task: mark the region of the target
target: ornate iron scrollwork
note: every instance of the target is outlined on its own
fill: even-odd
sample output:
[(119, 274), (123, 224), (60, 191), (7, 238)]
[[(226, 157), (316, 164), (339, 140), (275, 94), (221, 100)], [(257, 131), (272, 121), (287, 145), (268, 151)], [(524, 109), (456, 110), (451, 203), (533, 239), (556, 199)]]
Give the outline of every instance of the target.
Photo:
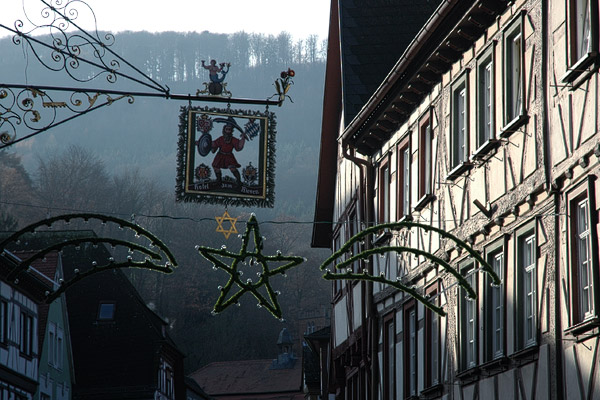
[[(65, 71), (69, 77), (78, 82), (87, 82), (95, 79), (100, 76), (105, 76), (108, 83), (115, 83), (118, 77), (122, 77), (163, 93), (168, 93), (169, 89), (160, 84), (118, 55), (110, 48), (115, 42), (114, 34), (108, 33), (100, 34), (97, 29), (96, 17), (92, 9), (84, 0), (39, 0), (44, 6), (37, 17), (33, 18), (33, 14), (25, 12), (25, 20), (27, 24), (22, 20), (17, 20), (14, 25), (14, 29), (1, 25), (0, 26), (14, 33), (13, 42), (18, 45), (26, 44), (38, 61), (46, 68), (53, 71)], [(85, 14), (93, 23), (94, 29), (91, 33), (82, 28), (76, 20)], [(80, 68), (84, 64), (89, 65), (89, 69)], [(78, 29), (71, 33), (69, 29)], [(128, 71), (123, 70), (126, 66)]]
[[(282, 81), (282, 91), (277, 101), (233, 98), (222, 81), (229, 69), (218, 68), (222, 76), (210, 81), (224, 97), (215, 96), (215, 88), (207, 95), (201, 90), (195, 96), (170, 93), (168, 86), (162, 85), (113, 51), (111, 47), (115, 42), (115, 37), (110, 33), (99, 34), (97, 27), (96, 17), (91, 7), (84, 0), (39, 0), (44, 6), (39, 13), (25, 13), (25, 19), (16, 21), (13, 28), (0, 24), (0, 28), (13, 32), (12, 42), (31, 51), (42, 66), (49, 70), (57, 72), (64, 71), (72, 80), (83, 83), (104, 76), (109, 84), (115, 83), (119, 77), (151, 89), (150, 92), (111, 90), (103, 88), (87, 88), (13, 84), (0, 81), (0, 149), (36, 135), (79, 116), (124, 98), (131, 104), (134, 100), (133, 96), (158, 97), (175, 100), (220, 102), (244, 104), (281, 105), (289, 88), (288, 80)], [(77, 21), (87, 13), (94, 25), (93, 33), (84, 30)], [(28, 128), (31, 132), (17, 139), (17, 126)], [(56, 93), (68, 93), (67, 98), (53, 99), (49, 93)]]
[[(0, 142), (6, 146), (36, 135), (50, 128), (93, 110), (107, 105), (124, 98), (128, 98), (128, 103), (132, 104), (134, 100), (133, 96), (124, 94), (119, 96), (112, 96), (106, 93), (72, 90), (67, 99), (56, 100), (50, 96), (47, 90), (33, 87), (23, 87), (16, 91), (13, 87), (0, 85)], [(33, 132), (16, 140), (16, 133), (18, 125), (23, 125)]]

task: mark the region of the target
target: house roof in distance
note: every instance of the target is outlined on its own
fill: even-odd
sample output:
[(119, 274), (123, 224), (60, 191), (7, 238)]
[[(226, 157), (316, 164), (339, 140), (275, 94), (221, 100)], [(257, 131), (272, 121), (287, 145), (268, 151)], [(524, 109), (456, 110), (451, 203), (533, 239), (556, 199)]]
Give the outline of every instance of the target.
[(252, 399), (295, 399), (298, 393), (302, 399), (302, 363), (296, 362), (293, 368), (287, 369), (271, 369), (273, 360), (268, 359), (252, 360), (221, 362), (213, 362), (201, 368), (190, 375), (209, 395), (230, 399), (238, 398), (242, 399), (244, 395), (252, 395)]

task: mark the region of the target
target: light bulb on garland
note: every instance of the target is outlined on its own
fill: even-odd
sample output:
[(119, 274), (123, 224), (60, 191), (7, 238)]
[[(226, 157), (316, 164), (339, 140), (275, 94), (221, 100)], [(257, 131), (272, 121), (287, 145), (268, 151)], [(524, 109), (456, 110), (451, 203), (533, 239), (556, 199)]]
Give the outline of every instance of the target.
[(451, 240), (468, 253), (479, 262), (483, 271), (490, 275), (493, 284), (497, 285), (501, 284), (501, 280), (490, 265), (469, 244), (455, 236), (441, 229), (428, 225), (412, 222), (397, 222), (377, 225), (366, 229), (352, 237), (342, 246), (321, 264), (320, 269), (326, 273), (322, 277), (327, 280), (359, 280), (383, 283), (396, 288), (408, 294), (434, 312), (442, 316), (446, 315), (445, 311), (420, 293), (415, 287), (404, 285), (398, 280), (388, 280), (383, 272), (379, 275), (370, 275), (366, 269), (361, 273), (354, 273), (351, 268), (345, 271), (346, 267), (363, 258), (366, 264), (370, 256), (375, 255), (385, 256), (388, 252), (405, 253), (411, 253), (415, 256), (421, 256), (441, 266), (457, 279), (459, 285), (466, 291), (469, 298), (476, 299), (477, 295), (474, 289), (464, 277), (445, 260), (426, 251), (404, 246), (383, 246), (366, 250), (345, 259), (334, 266), (343, 272), (332, 272), (327, 267), (337, 259), (342, 259), (355, 243), (359, 242), (369, 235), (386, 230), (395, 230), (416, 228), (436, 232), (441, 236)]
[[(280, 251), (275, 255), (268, 256), (262, 253), (263, 248), (262, 243), (264, 238), (260, 236), (259, 226), (256, 218), (253, 213), (247, 223), (245, 232), (242, 236), (242, 245), (238, 254), (223, 248), (217, 249), (201, 246), (196, 247), (200, 254), (213, 264), (213, 269), (223, 269), (229, 276), (229, 280), (222, 289), (213, 309), (213, 313), (219, 313), (234, 304), (239, 304), (239, 299), (247, 292), (251, 293), (257, 300), (259, 305), (266, 309), (278, 319), (282, 320), (282, 311), (277, 299), (278, 293), (272, 289), (269, 278), (278, 274), (284, 274), (285, 271), (302, 263), (305, 258), (297, 256), (283, 256)], [(250, 279), (242, 280), (243, 271), (237, 270), (249, 256), (254, 262), (254, 266), (262, 266), (262, 272), (256, 274), (259, 278), (256, 282)], [(270, 270), (268, 265), (272, 262), (285, 262), (285, 264)], [(248, 251), (251, 237), (254, 245), (254, 251)], [(267, 297), (260, 293), (259, 289), (264, 286), (267, 293)], [(220, 259), (227, 258), (231, 259), (231, 263), (227, 264)], [(236, 285), (238, 289), (235, 293), (229, 294)]]
[[(29, 257), (21, 262), (8, 273), (7, 278), (19, 282), (18, 276), (26, 271), (35, 260), (44, 259), (47, 254), (56, 251), (61, 256), (64, 248), (71, 246), (78, 250), (86, 243), (90, 243), (94, 249), (100, 244), (110, 245), (113, 249), (118, 246), (128, 248), (128, 256), (126, 261), (116, 263), (112, 255), (108, 258), (106, 264), (102, 265), (96, 260), (92, 261), (91, 267), (85, 271), (76, 270), (74, 277), (66, 281), (62, 281), (58, 289), (48, 292), (45, 302), (50, 303), (71, 286), (80, 280), (98, 272), (110, 269), (130, 267), (148, 269), (170, 274), (177, 264), (173, 255), (169, 248), (152, 233), (134, 223), (118, 218), (101, 214), (83, 213), (75, 213), (47, 218), (32, 224), (14, 233), (0, 242), (0, 251), (4, 251), (6, 247), (12, 243), (20, 246), (22, 236), (29, 233), (34, 235), (37, 228), (44, 226), (51, 228), (55, 222), (67, 223), (74, 219), (83, 219), (85, 223), (91, 220), (99, 220), (103, 225), (108, 222), (118, 224), (120, 230), (127, 229), (133, 231), (136, 238), (147, 238), (151, 248), (156, 247), (156, 250), (152, 250), (143, 245), (119, 239), (91, 236), (85, 236), (73, 239), (67, 239), (57, 238), (59, 241), (39, 250)], [(131, 255), (134, 251), (145, 255), (144, 261), (134, 261)]]

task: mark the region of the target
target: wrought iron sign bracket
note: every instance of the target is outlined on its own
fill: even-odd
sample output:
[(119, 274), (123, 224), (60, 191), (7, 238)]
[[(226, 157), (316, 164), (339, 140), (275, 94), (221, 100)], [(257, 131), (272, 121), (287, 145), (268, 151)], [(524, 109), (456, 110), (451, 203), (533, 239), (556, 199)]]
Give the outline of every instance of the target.
[[(233, 97), (224, 80), (231, 63), (218, 64), (212, 59), (208, 65), (201, 65), (210, 72), (210, 80), (203, 91), (197, 90), (196, 95), (186, 94), (172, 94), (168, 86), (161, 84), (110, 49), (116, 39), (110, 32), (100, 35), (97, 29), (91, 34), (74, 21), (87, 12), (97, 27), (94, 11), (83, 0), (39, 0), (44, 6), (36, 18), (42, 21), (34, 21), (25, 11), (25, 19), (31, 29), (24, 30), (25, 22), (16, 20), (14, 29), (0, 23), (0, 27), (13, 33), (13, 44), (25, 46), (46, 69), (57, 72), (64, 71), (72, 80), (84, 83), (103, 76), (109, 84), (114, 84), (120, 78), (155, 91), (112, 90), (101, 88), (88, 88), (7, 83), (0, 83), (0, 149), (7, 147), (51, 129), (64, 123), (125, 98), (131, 105), (136, 97), (151, 97), (192, 102), (193, 101), (216, 103), (281, 106), (286, 98), (290, 99), (287, 93), (291, 85), (294, 72), (290, 70), (282, 72), (281, 78), (275, 81), (276, 93), (265, 100)], [(54, 93), (70, 93), (66, 99), (52, 99)], [(24, 136), (17, 138), (17, 127), (29, 129)], [(92, 69), (84, 71), (78, 68), (84, 64)], [(43, 40), (39, 33), (46, 33), (48, 41)], [(72, 27), (77, 29), (74, 33), (68, 32)]]

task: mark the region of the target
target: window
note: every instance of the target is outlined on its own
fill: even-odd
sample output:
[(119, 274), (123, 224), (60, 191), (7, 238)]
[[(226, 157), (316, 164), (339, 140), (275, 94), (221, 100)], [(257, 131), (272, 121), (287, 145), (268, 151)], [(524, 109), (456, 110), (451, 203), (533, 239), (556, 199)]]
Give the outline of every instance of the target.
[[(333, 291), (334, 291), (333, 295), (335, 296), (342, 291), (342, 280), (338, 279), (335, 280), (333, 280)], [(339, 229), (334, 238), (334, 252), (340, 249), (341, 245), (341, 241)], [(340, 259), (340, 262), (344, 260)]]
[(395, 400), (395, 353), (396, 349), (395, 338), (395, 327), (393, 315), (392, 313), (385, 318), (383, 323), (384, 335), (384, 400)]
[(404, 310), (404, 352), (405, 356), (404, 361), (404, 392), (405, 390), (404, 397), (415, 396), (417, 395), (417, 317), (416, 304), (412, 301), (407, 304)]
[[(431, 387), (440, 383), (440, 316), (436, 313), (428, 309), (426, 311), (426, 319), (425, 324), (426, 334), (425, 341), (426, 339), (425, 351), (426, 355), (425, 364), (425, 388)], [(426, 294), (431, 298), (435, 305), (439, 305), (439, 296), (438, 285), (437, 283), (426, 289)]]
[(477, 118), (476, 153), (482, 153), (488, 150), (495, 139), (494, 112), (494, 98), (495, 94), (494, 79), (494, 46), (492, 45), (484, 53), (478, 61), (477, 66)]
[(468, 123), (467, 94), (466, 82), (464, 79), (453, 89), (453, 118), (452, 151), (452, 167), (455, 168), (465, 161), (466, 158)]
[(469, 119), (468, 110), (469, 106), (468, 101), (468, 70), (452, 85), (451, 114), (450, 159), (450, 172), (448, 178), (451, 179), (456, 177), (466, 169), (470, 164), (467, 163), (469, 148)]
[(21, 353), (30, 357), (32, 353), (33, 343), (33, 317), (25, 312), (21, 312), (20, 323), (20, 333), (21, 331), (19, 348)]
[(564, 82), (569, 82), (574, 80), (583, 73), (584, 73), (589, 66), (594, 63), (598, 50), (597, 31), (598, 33), (598, 2), (590, 0), (570, 0), (568, 3), (568, 16), (567, 20), (569, 37), (568, 44), (568, 63), (569, 69), (566, 75), (563, 79)]
[(57, 325), (52, 322), (51, 321), (48, 325), (48, 361), (49, 365), (54, 365), (55, 361), (56, 347), (56, 326)]
[(8, 303), (2, 299), (0, 302), (0, 343), (6, 345), (8, 341)]
[(418, 149), (419, 153), (419, 180), (418, 189), (419, 201), (414, 208), (421, 209), (427, 201), (431, 199), (432, 191), (432, 171), (433, 167), (432, 150), (432, 145), (431, 110), (429, 110), (421, 119), (419, 123), (419, 145)]
[(55, 365), (57, 369), (62, 369), (63, 365), (63, 347), (64, 337), (63, 330), (59, 327), (57, 330), (57, 339), (55, 355)]
[(493, 281), (491, 277), (486, 274), (486, 280), (484, 288), (485, 310), (486, 308), (484, 329), (485, 339), (485, 360), (490, 361), (497, 359), (505, 355), (505, 270), (505, 262), (504, 239), (502, 239), (486, 248), (486, 260), (503, 282), (499, 285), (493, 285)]
[(597, 315), (596, 297), (594, 288), (597, 280), (594, 255), (598, 252), (593, 250), (597, 239), (592, 216), (595, 209), (594, 188), (594, 179), (590, 176), (589, 178), (567, 195), (569, 230), (569, 245), (568, 252), (570, 256), (570, 272), (569, 277), (572, 296), (571, 301), (571, 324), (575, 325), (590, 319)]
[(360, 370), (357, 368), (350, 374), (346, 384), (346, 399), (351, 400), (358, 400), (362, 398), (360, 396), (361, 392), (361, 377)]
[(174, 397), (173, 374), (173, 370), (170, 364), (162, 359), (160, 361), (158, 379), (158, 391), (165, 395), (167, 399), (173, 399)]
[(517, 231), (516, 250), (516, 281), (517, 297), (516, 302), (518, 311), (516, 316), (517, 348), (519, 350), (536, 344), (537, 340), (537, 270), (536, 266), (537, 262), (537, 253), (535, 227), (535, 221)]
[(389, 160), (387, 157), (382, 163), (379, 169), (378, 195), (379, 197), (379, 217), (378, 222), (383, 223), (390, 222), (390, 177)]
[(398, 175), (398, 219), (408, 216), (410, 216), (411, 212), (410, 198), (411, 194), (410, 189), (411, 185), (410, 178), (410, 164), (411, 156), (408, 138), (398, 146), (398, 169), (397, 167)]
[(98, 321), (109, 321), (114, 320), (115, 306), (117, 305), (113, 302), (101, 302), (99, 305), (98, 314), (98, 318), (97, 316)]
[(518, 125), (524, 120), (521, 117), (525, 116), (524, 89), (523, 52), (522, 19), (522, 15), (514, 22), (504, 34), (504, 123), (503, 134), (507, 135), (515, 130)]
[[(348, 219), (348, 240), (359, 232), (360, 230), (356, 209), (357, 208), (351, 209)], [(360, 241), (355, 241), (352, 246), (352, 256), (356, 255), (360, 253)], [(359, 261), (355, 261), (352, 266), (353, 272), (359, 272)]]
[[(468, 297), (467, 291), (462, 287), (460, 290), (460, 321), (461, 353), (461, 369), (466, 370), (477, 366), (477, 301)], [(477, 285), (475, 264), (472, 262), (460, 265), (461, 272), (470, 286), (477, 292)]]

